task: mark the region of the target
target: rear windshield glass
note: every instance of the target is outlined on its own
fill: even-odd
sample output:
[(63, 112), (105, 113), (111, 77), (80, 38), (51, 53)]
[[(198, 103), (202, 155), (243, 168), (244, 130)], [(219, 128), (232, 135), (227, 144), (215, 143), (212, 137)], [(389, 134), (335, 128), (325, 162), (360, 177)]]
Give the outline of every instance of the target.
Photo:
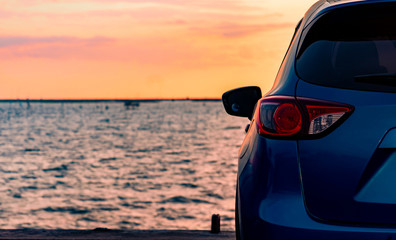
[(304, 30), (307, 31), (301, 45), (297, 56), (296, 67), (298, 75), (305, 81), (321, 85), (358, 90), (379, 91), (396, 92), (396, 3), (379, 3), (375, 4), (366, 4), (355, 6), (351, 6), (333, 10), (324, 15)]

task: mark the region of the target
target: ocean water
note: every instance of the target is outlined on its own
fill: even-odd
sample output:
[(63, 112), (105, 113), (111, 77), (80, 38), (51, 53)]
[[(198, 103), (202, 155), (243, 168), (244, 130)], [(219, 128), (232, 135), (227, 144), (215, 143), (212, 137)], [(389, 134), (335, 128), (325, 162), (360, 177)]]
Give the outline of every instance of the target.
[(234, 209), (235, 183), (237, 168), (237, 153), (245, 134), (244, 129), (249, 120), (228, 116), (223, 109), (221, 102), (162, 101), (150, 103), (142, 103), (135, 109), (127, 110), (122, 103), (31, 103), (29, 107), (24, 103), (0, 103), (0, 228), (81, 229), (106, 228), (121, 229), (210, 229), (211, 214), (217, 213), (221, 215), (222, 230), (234, 230)]

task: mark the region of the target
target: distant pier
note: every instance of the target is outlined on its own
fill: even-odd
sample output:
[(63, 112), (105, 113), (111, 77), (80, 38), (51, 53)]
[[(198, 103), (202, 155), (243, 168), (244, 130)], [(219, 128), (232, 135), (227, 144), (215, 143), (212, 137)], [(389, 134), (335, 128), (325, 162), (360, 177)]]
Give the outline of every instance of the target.
[(124, 106), (128, 109), (133, 109), (139, 107), (140, 105), (139, 101), (135, 100), (125, 100), (124, 102)]

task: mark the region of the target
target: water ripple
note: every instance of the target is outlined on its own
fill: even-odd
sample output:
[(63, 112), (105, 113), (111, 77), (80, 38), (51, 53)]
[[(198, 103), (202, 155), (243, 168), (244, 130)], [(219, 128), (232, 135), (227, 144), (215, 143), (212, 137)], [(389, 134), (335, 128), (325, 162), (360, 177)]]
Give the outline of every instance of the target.
[(209, 229), (208, 220), (214, 212), (222, 215), (222, 229), (233, 230), (233, 215), (238, 146), (242, 141), (247, 120), (227, 116), (220, 102), (167, 101), (151, 103), (141, 103), (139, 107), (129, 111), (120, 103), (31, 103), (28, 109), (25, 103), (0, 103), (0, 170), (1, 176), (0, 195), (1, 199), (0, 224), (1, 228), (93, 229), (99, 227), (118, 229)]

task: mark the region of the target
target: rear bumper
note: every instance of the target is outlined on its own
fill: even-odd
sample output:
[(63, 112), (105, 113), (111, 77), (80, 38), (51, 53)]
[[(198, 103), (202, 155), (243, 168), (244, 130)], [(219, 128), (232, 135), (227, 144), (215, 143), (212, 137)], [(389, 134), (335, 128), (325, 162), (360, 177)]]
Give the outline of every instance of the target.
[(315, 240), (319, 239), (324, 240), (362, 239), (373, 240), (382, 240), (396, 239), (396, 228), (383, 228), (351, 226), (345, 226), (322, 223), (314, 220), (307, 213), (301, 196), (285, 194), (275, 194), (260, 203), (258, 218), (250, 229), (243, 229), (247, 239), (294, 239)]

